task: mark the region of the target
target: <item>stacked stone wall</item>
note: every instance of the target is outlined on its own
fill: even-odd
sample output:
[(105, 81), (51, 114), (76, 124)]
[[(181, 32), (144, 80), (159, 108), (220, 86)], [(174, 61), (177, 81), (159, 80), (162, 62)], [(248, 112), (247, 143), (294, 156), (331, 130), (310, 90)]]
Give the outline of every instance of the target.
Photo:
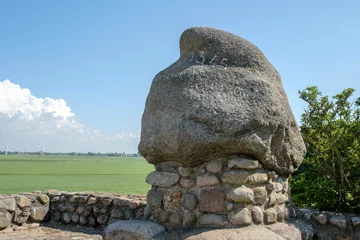
[[(355, 214), (335, 212), (325, 211), (320, 211), (316, 209), (308, 208), (296, 208), (296, 218), (295, 222), (300, 220), (308, 225), (307, 229), (303, 232), (314, 232), (314, 239), (321, 239), (352, 240), (356, 240), (360, 239), (360, 215)], [(310, 237), (305, 239), (311, 239)]]
[[(245, 188), (252, 189), (244, 191), (249, 194), (241, 195), (254, 200), (250, 202), (237, 202), (240, 198), (234, 198), (229, 195), (234, 190), (239, 188), (237, 184), (226, 183), (230, 172), (236, 171), (231, 167), (223, 165), (225, 161), (215, 161), (194, 169), (164, 165), (159, 165), (157, 171), (166, 173), (168, 180), (157, 177), (157, 182), (161, 181), (166, 185), (178, 178), (177, 182), (169, 187), (152, 187), (147, 198), (150, 204), (146, 205), (145, 196), (137, 195), (120, 195), (104, 193), (83, 192), (71, 193), (67, 192), (51, 191), (15, 194), (11, 195), (0, 195), (0, 233), (6, 233), (8, 228), (20, 229), (25, 226), (29, 228), (50, 220), (67, 224), (80, 225), (94, 228), (99, 227), (101, 228), (120, 220), (146, 219), (160, 222), (169, 228), (174, 228), (184, 226), (214, 226), (222, 228), (231, 227), (238, 227), (257, 224), (265, 225), (275, 222), (281, 222), (289, 216), (289, 224), (294, 224), (302, 231), (303, 239), (342, 239), (353, 240), (360, 239), (360, 215), (344, 213), (321, 211), (309, 208), (297, 208), (291, 213), (287, 210), (289, 203), (286, 196), (289, 190), (286, 178), (277, 176), (272, 172), (264, 170), (254, 162), (248, 162), (254, 168), (246, 170), (251, 183), (245, 181), (240, 187), (242, 193)], [(266, 188), (267, 195), (256, 194), (258, 188)], [(229, 193), (218, 188), (226, 185)], [(262, 179), (261, 183), (254, 184), (253, 179)], [(270, 200), (272, 193), (275, 198), (275, 204)], [(165, 173), (151, 173), (150, 178), (156, 175)], [(284, 216), (279, 209), (285, 208)], [(265, 178), (264, 171), (268, 178), (265, 183)], [(208, 185), (211, 181), (215, 185)]]
[(0, 195), (0, 230), (7, 228), (11, 225), (21, 225), (31, 223), (36, 223), (45, 222), (51, 220), (67, 224), (77, 224), (90, 227), (104, 227), (116, 221), (120, 220), (139, 219), (143, 217), (144, 208), (146, 204), (145, 196), (137, 195), (126, 195), (104, 194), (89, 192), (79, 192), (75, 193), (54, 191), (38, 192), (31, 193), (22, 193), (14, 195)]
[(175, 162), (168, 162), (155, 164), (156, 171), (149, 174), (146, 181), (153, 186), (146, 196), (148, 204), (145, 210), (145, 217), (149, 217), (171, 229), (175, 228), (195, 226), (218, 227), (236, 227), (254, 224), (272, 224), (278, 222), (284, 222), (289, 216), (289, 187), (287, 178), (283, 176), (278, 176), (275, 172), (265, 169), (257, 160), (236, 157), (229, 159), (219, 159), (191, 168), (182, 166)]

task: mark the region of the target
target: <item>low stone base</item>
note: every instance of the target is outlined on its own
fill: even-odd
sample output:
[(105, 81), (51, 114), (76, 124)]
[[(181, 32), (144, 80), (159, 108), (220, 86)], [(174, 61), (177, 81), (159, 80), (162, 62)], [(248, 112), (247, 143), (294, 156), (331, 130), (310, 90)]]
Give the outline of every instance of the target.
[(147, 195), (147, 205), (144, 215), (167, 227), (168, 229), (186, 227), (215, 227), (219, 228), (245, 226), (253, 224), (272, 224), (278, 222), (284, 222), (289, 216), (289, 189), (287, 177), (279, 176), (274, 172), (264, 168), (258, 161), (239, 157), (229, 159), (218, 159), (192, 168), (184, 167), (175, 162), (167, 162), (154, 165), (157, 170), (149, 174), (146, 181), (153, 186)]
[(274, 224), (268, 227), (263, 225), (255, 226), (250, 226), (241, 228), (227, 229), (192, 228), (175, 229), (170, 231), (165, 231), (165, 228), (156, 223), (148, 221), (119, 221), (108, 226), (104, 231), (103, 236), (103, 240), (132, 240), (136, 239), (141, 240), (145, 240), (149, 239), (154, 240), (220, 240), (227, 239), (250, 240), (301, 240), (302, 238), (301, 232), (295, 226), (291, 224), (280, 223)]

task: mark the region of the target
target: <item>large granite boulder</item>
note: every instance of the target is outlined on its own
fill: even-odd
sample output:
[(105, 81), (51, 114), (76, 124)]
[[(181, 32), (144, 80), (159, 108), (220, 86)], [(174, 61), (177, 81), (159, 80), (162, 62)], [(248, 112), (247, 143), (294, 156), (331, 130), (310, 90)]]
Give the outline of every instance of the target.
[(244, 156), (248, 158), (259, 160), (265, 167), (284, 175), (294, 172), (302, 162), (306, 150), (298, 127), (291, 110), (278, 73), (266, 58), (259, 48), (246, 40), (228, 32), (211, 28), (197, 27), (186, 30), (180, 38), (180, 58), (170, 66), (156, 75), (150, 89), (142, 119), (141, 140), (139, 146), (139, 152), (152, 164), (167, 161), (175, 161), (187, 166), (193, 167), (205, 162), (223, 157)]

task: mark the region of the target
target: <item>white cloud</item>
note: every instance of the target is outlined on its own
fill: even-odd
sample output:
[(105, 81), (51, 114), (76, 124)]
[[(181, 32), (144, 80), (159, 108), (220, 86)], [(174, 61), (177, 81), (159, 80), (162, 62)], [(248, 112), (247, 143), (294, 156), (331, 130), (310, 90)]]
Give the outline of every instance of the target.
[[(15, 151), (36, 151), (40, 149), (41, 142), (45, 142), (47, 151), (55, 152), (59, 151), (94, 152), (118, 152), (122, 151), (131, 152), (136, 152), (139, 140), (140, 132), (135, 133), (127, 133), (123, 132), (119, 134), (107, 135), (103, 134), (97, 130), (91, 130), (86, 128), (80, 123), (76, 121), (75, 115), (64, 99), (40, 98), (32, 95), (30, 90), (13, 83), (9, 80), (5, 80), (0, 83), (0, 140), (4, 141), (7, 139), (12, 142), (10, 147)], [(1, 143), (0, 141), (0, 150), (2, 150)]]

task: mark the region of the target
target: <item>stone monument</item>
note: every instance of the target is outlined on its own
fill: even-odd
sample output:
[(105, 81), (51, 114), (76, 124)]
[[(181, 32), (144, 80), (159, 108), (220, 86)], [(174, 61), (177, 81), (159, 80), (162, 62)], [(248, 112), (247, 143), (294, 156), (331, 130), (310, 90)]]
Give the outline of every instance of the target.
[(233, 34), (212, 28), (197, 27), (186, 30), (180, 38), (180, 58), (166, 69), (157, 74), (152, 83), (143, 115), (139, 151), (149, 163), (154, 164), (156, 170), (148, 175), (146, 181), (153, 186), (147, 195), (146, 217), (163, 225), (168, 229), (191, 227), (208, 227), (229, 228), (261, 224), (268, 225), (278, 222), (284, 222), (289, 216), (290, 190), (288, 184), (288, 175), (297, 170), (303, 159), (305, 152), (305, 146), (290, 107), (278, 73), (258, 48), (248, 41)]

